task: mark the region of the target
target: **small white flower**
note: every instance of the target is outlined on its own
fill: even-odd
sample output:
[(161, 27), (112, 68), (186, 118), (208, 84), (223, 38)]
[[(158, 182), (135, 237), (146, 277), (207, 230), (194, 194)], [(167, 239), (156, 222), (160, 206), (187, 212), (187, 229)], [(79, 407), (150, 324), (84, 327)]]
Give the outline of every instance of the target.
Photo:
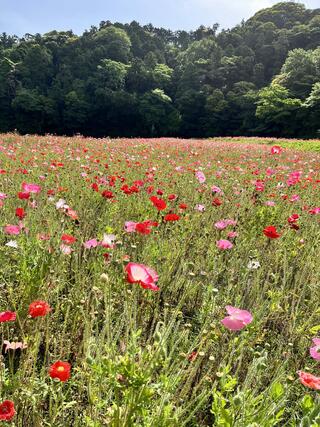
[(59, 199), (55, 206), (56, 206), (56, 209), (67, 209), (70, 207), (65, 203), (67, 202), (63, 199)]
[(258, 262), (260, 261), (254, 260), (250, 260), (247, 266), (247, 268), (251, 270), (255, 270), (261, 267), (260, 263)]
[(17, 249), (18, 247), (18, 243), (16, 242), (17, 241), (11, 240), (4, 245), (6, 246)]

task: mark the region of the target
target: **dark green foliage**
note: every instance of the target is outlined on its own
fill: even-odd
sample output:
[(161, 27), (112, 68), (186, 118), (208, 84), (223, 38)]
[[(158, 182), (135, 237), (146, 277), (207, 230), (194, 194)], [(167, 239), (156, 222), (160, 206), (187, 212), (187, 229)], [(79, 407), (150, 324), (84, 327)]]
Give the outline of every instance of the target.
[(93, 26), (80, 37), (70, 32), (53, 31), (43, 35), (25, 35), (22, 39), (4, 34), (0, 35), (0, 132), (17, 129), (20, 133), (54, 133), (71, 135), (77, 133), (95, 136), (166, 136), (203, 137), (223, 135), (258, 135), (315, 137), (319, 134), (320, 94), (320, 9), (308, 10), (304, 5), (293, 2), (283, 2), (258, 12), (251, 18), (232, 29), (217, 32), (218, 26), (200, 27), (194, 31), (172, 31), (147, 25), (143, 26), (134, 21), (128, 24), (101, 22), (99, 28)]

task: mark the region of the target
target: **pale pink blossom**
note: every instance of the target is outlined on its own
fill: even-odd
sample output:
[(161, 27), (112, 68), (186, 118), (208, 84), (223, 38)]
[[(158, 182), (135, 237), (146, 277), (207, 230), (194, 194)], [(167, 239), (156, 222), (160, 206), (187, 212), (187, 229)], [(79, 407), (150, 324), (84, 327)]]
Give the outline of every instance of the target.
[(196, 171), (196, 174), (195, 172), (196, 177), (200, 184), (201, 182), (201, 184), (204, 183), (206, 180), (206, 178), (203, 172), (201, 171)]
[(61, 252), (65, 255), (70, 255), (72, 253), (73, 249), (69, 245), (61, 244), (60, 247)]
[(85, 242), (84, 245), (85, 248), (88, 249), (94, 248), (100, 245), (100, 242), (96, 241), (98, 240), (94, 238), (95, 239), (91, 239)]
[(27, 348), (27, 344), (22, 342), (11, 342), (7, 340), (4, 340), (3, 343), (5, 345), (5, 349), (4, 350), (6, 354), (8, 351), (9, 350), (15, 350), (20, 349), (22, 350)]
[(226, 240), (222, 239), (218, 241), (217, 240), (216, 244), (218, 248), (218, 249), (223, 250), (228, 250), (232, 249), (233, 245), (229, 240)]
[(211, 187), (211, 191), (214, 193), (221, 194), (223, 194), (222, 190), (217, 186), (215, 186), (215, 185)]
[(137, 223), (132, 221), (126, 221), (124, 227), (126, 232), (131, 233), (135, 232)]
[(235, 331), (237, 331), (243, 329), (244, 327), (252, 322), (253, 318), (252, 314), (249, 311), (240, 309), (232, 306), (225, 306), (226, 310), (228, 314), (228, 316), (224, 318), (221, 322), (224, 326), (230, 330)]
[(195, 207), (195, 211), (196, 210), (200, 212), (204, 212), (205, 210), (205, 206), (201, 204), (197, 204)]
[(115, 243), (116, 237), (114, 234), (104, 234), (103, 239), (101, 243), (102, 246), (106, 248), (111, 248), (111, 249), (115, 247)]

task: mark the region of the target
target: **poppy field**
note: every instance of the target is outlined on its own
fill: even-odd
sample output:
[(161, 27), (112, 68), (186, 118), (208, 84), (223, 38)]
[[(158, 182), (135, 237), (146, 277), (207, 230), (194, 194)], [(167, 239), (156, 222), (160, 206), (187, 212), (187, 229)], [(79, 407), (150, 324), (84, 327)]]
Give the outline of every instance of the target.
[(230, 138), (210, 140), (148, 139), (97, 139), (80, 137), (30, 136), (0, 135), (0, 207), (1, 211), (0, 254), (0, 324), (2, 347), (0, 370), (0, 424), (24, 427), (112, 426), (171, 427), (216, 426), (223, 427), (320, 426), (320, 261), (320, 152), (301, 150), (302, 140), (290, 148), (288, 142)]

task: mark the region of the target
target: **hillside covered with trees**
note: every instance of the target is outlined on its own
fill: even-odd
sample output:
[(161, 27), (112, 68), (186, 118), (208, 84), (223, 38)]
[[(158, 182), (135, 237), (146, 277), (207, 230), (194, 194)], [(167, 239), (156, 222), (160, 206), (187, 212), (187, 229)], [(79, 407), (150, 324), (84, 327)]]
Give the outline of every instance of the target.
[(0, 37), (0, 133), (17, 129), (21, 133), (51, 133), (71, 135), (77, 133), (94, 136), (127, 136), (158, 137), (163, 136), (200, 137), (227, 135), (249, 135), (299, 137), (319, 137), (320, 121), (320, 9), (308, 10), (304, 5), (292, 2), (282, 2), (271, 8), (261, 10), (248, 20), (231, 29), (219, 31), (217, 23), (210, 28), (200, 27), (194, 31), (172, 31), (150, 25), (142, 26), (135, 22), (124, 24), (104, 21), (78, 36), (71, 31), (63, 32), (52, 31), (45, 34), (27, 34), (22, 38), (3, 33)]

